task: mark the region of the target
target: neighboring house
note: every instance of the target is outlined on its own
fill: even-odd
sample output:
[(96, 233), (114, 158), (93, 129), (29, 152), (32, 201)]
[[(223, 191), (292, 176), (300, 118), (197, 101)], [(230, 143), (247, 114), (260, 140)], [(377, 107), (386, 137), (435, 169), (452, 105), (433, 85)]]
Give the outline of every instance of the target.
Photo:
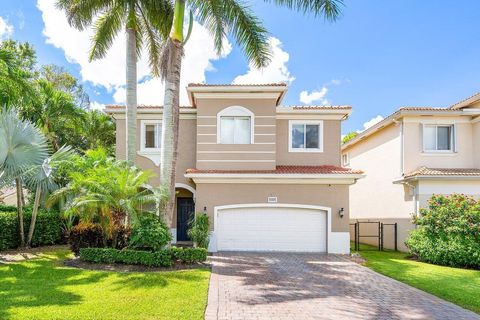
[(6, 187), (1, 189), (0, 190), (0, 204), (15, 206), (17, 205), (16, 188), (14, 187)]
[[(251, 251), (303, 251), (341, 253), (349, 253), (349, 186), (362, 176), (362, 172), (341, 167), (340, 144), (341, 122), (351, 114), (351, 106), (279, 106), (287, 90), (286, 84), (246, 85), (216, 85), (190, 84), (187, 88), (191, 106), (180, 108), (179, 142), (176, 180), (177, 194), (175, 215), (172, 230), (176, 242), (187, 241), (187, 223), (193, 216), (194, 211), (208, 213), (211, 223), (211, 235), (210, 250)], [(138, 110), (138, 148), (136, 164), (142, 168), (159, 173), (162, 107), (140, 106)], [(117, 120), (117, 157), (125, 160), (125, 108), (121, 106), (108, 106), (106, 110)], [(158, 176), (152, 183), (158, 185)]]
[[(418, 214), (420, 208), (428, 207), (428, 201), (433, 194), (442, 194), (463, 193), (480, 198), (480, 93), (446, 108), (418, 107), (405, 107), (400, 109), (342, 146), (342, 165), (362, 168), (367, 176), (350, 189), (350, 217), (353, 221), (380, 221), (384, 223), (398, 223), (398, 242), (400, 250), (406, 250), (404, 242), (409, 232), (414, 226), (411, 222), (411, 214)], [(387, 227), (385, 233), (386, 247), (392, 247), (393, 243), (392, 227)], [(375, 225), (361, 225), (363, 234), (376, 234)], [(376, 244), (377, 238), (363, 238), (363, 242)]]

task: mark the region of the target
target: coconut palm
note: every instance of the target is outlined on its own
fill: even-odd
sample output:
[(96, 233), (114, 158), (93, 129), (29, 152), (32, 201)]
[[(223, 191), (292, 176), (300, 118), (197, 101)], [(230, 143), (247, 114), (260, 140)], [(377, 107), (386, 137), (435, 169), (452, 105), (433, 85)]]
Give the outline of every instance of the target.
[[(165, 82), (165, 90), (163, 111), (160, 174), (160, 183), (163, 188), (168, 188), (170, 197), (166, 205), (165, 211), (168, 224), (172, 222), (175, 194), (175, 168), (177, 155), (179, 112), (179, 91), (181, 68), (184, 46), (187, 38), (183, 33), (186, 5), (190, 10), (190, 20), (194, 14), (196, 19), (207, 28), (214, 40), (215, 48), (219, 54), (222, 50), (224, 40), (227, 34), (232, 35), (239, 46), (241, 46), (248, 61), (258, 68), (264, 67), (269, 63), (271, 51), (268, 42), (268, 35), (267, 31), (245, 2), (238, 0), (175, 0), (173, 18), (169, 38), (162, 53), (161, 75)], [(342, 0), (265, 0), (300, 12), (321, 15), (328, 20), (334, 20), (339, 16)]]
[(57, 0), (57, 6), (66, 12), (69, 24), (82, 31), (93, 24), (95, 32), (89, 58), (91, 60), (101, 58), (105, 56), (114, 39), (123, 28), (126, 34), (126, 84), (127, 128), (126, 142), (127, 146), (127, 161), (133, 164), (136, 153), (136, 129), (137, 89), (137, 60), (144, 45), (147, 49), (150, 65), (154, 74), (158, 74), (160, 51), (162, 43), (168, 34), (170, 27), (173, 8), (170, 1), (164, 0), (104, 0), (100, 1), (94, 0)]
[(38, 128), (28, 121), (20, 118), (13, 108), (8, 110), (4, 109), (0, 111), (0, 184), (7, 184), (15, 180), (17, 195), (17, 209), (19, 229), (19, 233), (21, 246), (25, 245), (25, 238), (23, 224), (23, 207), (21, 199), (23, 192), (22, 176), (30, 167), (41, 165), (48, 156), (48, 145), (45, 137)]
[(41, 198), (57, 189), (58, 187), (57, 183), (55, 182), (53, 173), (61, 162), (69, 161), (73, 153), (71, 147), (64, 146), (49, 157), (45, 158), (42, 164), (32, 166), (25, 174), (25, 181), (31, 188), (35, 190), (35, 197), (33, 205), (32, 214), (29, 230), (26, 243), (26, 247), (30, 247), (34, 231)]

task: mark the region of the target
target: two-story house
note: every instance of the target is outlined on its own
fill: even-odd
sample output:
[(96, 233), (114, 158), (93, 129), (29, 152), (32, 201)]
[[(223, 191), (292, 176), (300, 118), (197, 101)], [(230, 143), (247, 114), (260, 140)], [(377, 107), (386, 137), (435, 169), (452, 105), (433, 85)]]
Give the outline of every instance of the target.
[[(367, 176), (350, 189), (350, 218), (355, 221), (379, 221), (385, 223), (398, 223), (398, 248), (406, 250), (404, 241), (414, 226), (411, 222), (412, 214), (418, 214), (420, 208), (428, 207), (428, 201), (433, 194), (442, 194), (463, 193), (480, 198), (480, 94), (476, 94), (449, 107), (442, 108), (422, 107), (407, 107), (401, 108), (374, 126), (360, 134), (354, 139), (342, 146), (342, 157), (343, 165), (361, 168)], [(364, 234), (375, 234), (375, 226), (364, 224)], [(389, 235), (385, 237), (385, 247), (392, 247), (394, 241), (389, 230)], [(363, 238), (363, 242), (376, 244), (377, 238)]]
[[(211, 223), (210, 250), (247, 251), (301, 251), (343, 253), (349, 253), (349, 186), (362, 176), (362, 172), (341, 167), (341, 152), (340, 148), (341, 122), (351, 114), (351, 106), (280, 106), (287, 89), (286, 84), (244, 85), (219, 85), (191, 84), (186, 88), (192, 105), (180, 108), (179, 149), (176, 171), (176, 213), (171, 228), (176, 242), (187, 241), (187, 223), (192, 218), (194, 210), (209, 215)], [(139, 106), (138, 111), (138, 148), (136, 164), (143, 169), (159, 172), (162, 107), (150, 106)], [(116, 119), (117, 127), (116, 151), (118, 159), (125, 159), (125, 108), (121, 106), (108, 106), (107, 111)], [(158, 178), (151, 182), (158, 185)]]

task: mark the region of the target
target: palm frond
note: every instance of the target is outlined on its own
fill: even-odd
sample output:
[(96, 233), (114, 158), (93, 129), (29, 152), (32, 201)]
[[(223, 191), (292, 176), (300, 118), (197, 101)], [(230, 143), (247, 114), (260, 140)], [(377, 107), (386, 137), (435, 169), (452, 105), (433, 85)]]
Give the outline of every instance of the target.
[(341, 12), (341, 6), (344, 4), (342, 0), (264, 0), (265, 2), (272, 3), (272, 2), (277, 5), (282, 6), (307, 14), (311, 13), (316, 16), (323, 15), (325, 19), (330, 21), (334, 21), (340, 16)]
[(93, 44), (89, 54), (89, 60), (99, 59), (105, 57), (108, 50), (111, 46), (116, 36), (121, 29), (124, 21), (124, 14), (125, 14), (123, 6), (121, 3), (117, 3), (117, 4), (107, 11), (102, 14), (97, 20), (94, 25), (95, 32), (92, 41)]

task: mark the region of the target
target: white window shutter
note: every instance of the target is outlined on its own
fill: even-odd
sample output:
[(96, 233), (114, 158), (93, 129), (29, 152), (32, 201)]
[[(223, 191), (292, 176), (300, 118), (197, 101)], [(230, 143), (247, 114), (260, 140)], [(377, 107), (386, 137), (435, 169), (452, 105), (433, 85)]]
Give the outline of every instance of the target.
[(457, 150), (457, 126), (455, 123), (452, 127), (452, 135), (453, 135), (452, 139), (453, 149), (452, 149), (456, 154)]

